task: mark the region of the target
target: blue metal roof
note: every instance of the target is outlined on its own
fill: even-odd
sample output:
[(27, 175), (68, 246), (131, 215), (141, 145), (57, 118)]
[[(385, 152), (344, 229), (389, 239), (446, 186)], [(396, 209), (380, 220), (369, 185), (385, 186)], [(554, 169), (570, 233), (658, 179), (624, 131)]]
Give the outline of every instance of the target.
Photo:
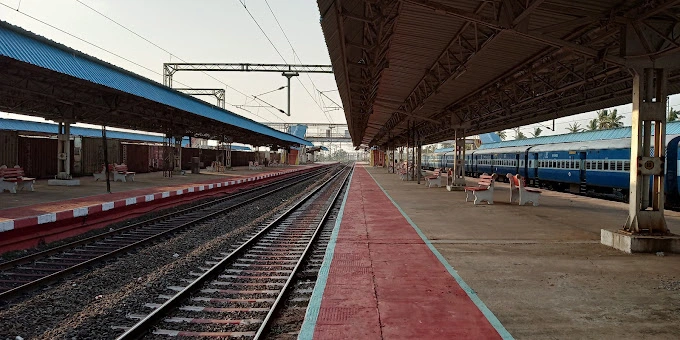
[[(478, 148), (481, 150), (491, 148), (497, 148), (519, 146), (527, 146), (543, 144), (549, 144), (603, 140), (626, 138), (631, 138), (631, 127), (623, 127), (614, 129), (590, 131), (557, 135), (515, 140), (504, 141), (496, 143), (483, 144)], [(666, 135), (672, 135), (680, 134), (680, 121), (666, 123)]]
[(227, 124), (232, 125), (281, 140), (312, 147), (312, 143), (303, 139), (274, 129), (226, 110), (217, 107), (167, 87), (156, 82), (113, 65), (5, 22), (0, 20), (0, 55), (98, 84), (208, 118)]
[[(0, 118), (0, 130), (35, 132), (54, 135), (58, 134), (58, 124), (40, 122), (28, 121)], [(163, 136), (158, 136), (109, 130), (107, 128), (107, 138), (134, 141), (139, 141), (159, 143), (163, 143)], [(71, 126), (70, 130), (70, 134), (75, 136), (92, 137), (101, 137), (101, 130), (99, 129)], [(188, 137), (183, 138), (188, 142)]]

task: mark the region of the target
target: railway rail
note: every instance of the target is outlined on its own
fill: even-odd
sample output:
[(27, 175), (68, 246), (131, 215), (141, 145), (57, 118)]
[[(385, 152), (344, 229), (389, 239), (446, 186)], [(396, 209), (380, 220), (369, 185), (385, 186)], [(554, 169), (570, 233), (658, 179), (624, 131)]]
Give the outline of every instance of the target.
[(9, 299), (41, 286), (48, 284), (82, 269), (145, 245), (153, 243), (163, 238), (188, 229), (192, 226), (223, 214), (242, 206), (267, 197), (272, 193), (326, 174), (332, 168), (324, 167), (317, 170), (289, 177), (202, 203), (188, 208), (182, 209), (124, 227), (13, 260), (0, 264), (0, 301)]
[(352, 166), (346, 168), (302, 198), (278, 217), (266, 223), (260, 230), (248, 235), (242, 244), (234, 246), (187, 275), (191, 278), (183, 279), (187, 286), (169, 286), (167, 294), (158, 296), (164, 303), (149, 302), (144, 306), (152, 311), (148, 314), (129, 314), (130, 319), (141, 320), (132, 326), (113, 326), (126, 331), (117, 339), (122, 340), (141, 338), (151, 334), (158, 336), (195, 336), (260, 338), (267, 333), (274, 315), (294, 285), (297, 276), (305, 277), (300, 271), (312, 253), (317, 256), (310, 261), (320, 261), (318, 252), (313, 252), (315, 242), (324, 226), (337, 213), (336, 200), (347, 183)]

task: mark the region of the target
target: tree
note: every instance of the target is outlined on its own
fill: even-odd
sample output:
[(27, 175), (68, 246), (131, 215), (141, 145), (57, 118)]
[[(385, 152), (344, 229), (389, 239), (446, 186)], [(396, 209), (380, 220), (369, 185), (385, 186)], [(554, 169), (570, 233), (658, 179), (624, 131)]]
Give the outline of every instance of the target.
[(576, 122), (575, 122), (571, 124), (567, 128), (570, 133), (576, 133), (580, 132), (584, 130), (581, 126), (580, 128), (580, 124)]
[(347, 152), (342, 149), (338, 149), (333, 153), (332, 158), (335, 161), (346, 161), (347, 159)]
[(505, 140), (507, 137), (507, 135), (505, 131), (504, 130), (502, 131), (497, 131), (496, 133), (499, 137), (501, 140)]
[(680, 112), (672, 108), (671, 107), (668, 113), (667, 121), (670, 122), (676, 121), (678, 120), (678, 116)]
[(527, 138), (520, 129), (519, 127), (518, 127), (514, 129), (515, 133), (515, 139), (518, 140), (525, 139)]
[(623, 119), (623, 115), (618, 115), (616, 108), (609, 113), (609, 114), (607, 118), (608, 124), (608, 128), (617, 128), (622, 127), (625, 125), (624, 124), (621, 120)]
[(607, 109), (605, 109), (597, 111), (598, 118), (597, 116), (597, 129), (600, 130), (604, 129), (608, 129), (609, 124), (608, 120), (609, 116), (609, 113)]
[(534, 130), (533, 134), (532, 132), (533, 137), (537, 137), (542, 133), (542, 129), (540, 127), (536, 127)]
[(587, 128), (588, 131), (594, 131), (599, 129), (599, 126), (598, 119), (596, 118), (590, 121)]

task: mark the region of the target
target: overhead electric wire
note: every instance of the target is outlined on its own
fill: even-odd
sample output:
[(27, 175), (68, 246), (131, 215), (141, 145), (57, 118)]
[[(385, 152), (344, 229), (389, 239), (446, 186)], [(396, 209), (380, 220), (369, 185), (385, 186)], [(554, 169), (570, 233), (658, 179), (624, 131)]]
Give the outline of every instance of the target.
[[(255, 18), (252, 14), (247, 7), (243, 1), (237, 0), (243, 7), (249, 15), (253, 20), (262, 33), (285, 63), (288, 64), (287, 60), (281, 53)], [(324, 114), (329, 121), (332, 122), (332, 119), (330, 119), (321, 106), (305, 86), (300, 80), (296, 78), (303, 87), (307, 93), (314, 102), (320, 109)], [(284, 35), (288, 41), (288, 39), (284, 31)], [(283, 30), (280, 25), (278, 26)], [(278, 22), (275, 16), (275, 20)], [(267, 5), (269, 7), (268, 2)], [(270, 9), (271, 11), (271, 6)], [(299, 60), (299, 55), (298, 58)]]
[[(277, 24), (284, 36), (292, 50), (293, 54), (301, 64), (303, 64), (302, 60), (297, 53), (286, 33), (268, 2), (269, 1), (265, 0), (265, 3), (269, 9), (275, 20)], [(328, 114), (326, 114), (326, 111), (317, 103), (320, 108), (330, 123), (333, 123), (332, 117)], [(308, 72), (306, 75), (312, 84), (313, 89), (318, 91), (318, 87), (317, 87)], [(308, 94), (316, 103), (316, 99), (314, 99), (305, 86), (298, 78), (297, 80), (303, 87)]]
[[(80, 0), (74, 0), (77, 2), (96, 13), (131, 33), (150, 44), (159, 49), (167, 53), (172, 57), (176, 58), (182, 62), (187, 63), (186, 61), (175, 54), (169, 51), (148, 39), (132, 30), (108, 16)], [(200, 71), (204, 74), (224, 85), (227, 89), (231, 89), (240, 94), (247, 97), (254, 97), (251, 95), (246, 94), (241, 91), (204, 71)], [(264, 117), (258, 115), (248, 110), (243, 110), (250, 113), (266, 121)], [(225, 103), (231, 106), (237, 108), (241, 109), (235, 105), (230, 103), (225, 100)], [(191, 87), (178, 81), (175, 81), (178, 83), (191, 88)], [(272, 113), (272, 115), (283, 121), (279, 116)], [(151, 71), (153, 72), (162, 76), (159, 72)]]

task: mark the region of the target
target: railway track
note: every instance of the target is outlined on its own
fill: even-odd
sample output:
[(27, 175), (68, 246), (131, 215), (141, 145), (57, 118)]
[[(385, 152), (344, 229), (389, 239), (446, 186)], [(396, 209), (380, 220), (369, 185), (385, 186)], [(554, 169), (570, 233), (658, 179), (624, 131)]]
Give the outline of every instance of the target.
[(154, 301), (145, 304), (146, 310), (136, 314), (128, 314), (129, 319), (140, 320), (132, 326), (113, 326), (126, 331), (118, 339), (138, 339), (151, 334), (157, 337), (174, 336), (241, 337), (258, 339), (265, 335), (277, 310), (295, 285), (296, 276), (306, 276), (299, 273), (312, 253), (317, 257), (310, 261), (321, 262), (324, 246), (313, 253), (314, 243), (320, 235), (323, 227), (337, 210), (334, 205), (351, 172), (351, 166), (319, 186), (278, 217), (268, 222), (259, 230), (247, 236), (242, 244), (237, 245), (199, 266), (184, 279), (181, 285), (167, 287), (167, 293), (157, 297), (162, 303)]
[(324, 175), (329, 171), (331, 167), (325, 167), (315, 171), (292, 176), (279, 181), (272, 182), (190, 207), (159, 216), (149, 220), (137, 223), (101, 234), (0, 264), (0, 301), (9, 299), (41, 286), (48, 284), (84, 268), (114, 257), (139, 247), (153, 243), (161, 239), (228, 212), (234, 209), (266, 197), (272, 193)]

